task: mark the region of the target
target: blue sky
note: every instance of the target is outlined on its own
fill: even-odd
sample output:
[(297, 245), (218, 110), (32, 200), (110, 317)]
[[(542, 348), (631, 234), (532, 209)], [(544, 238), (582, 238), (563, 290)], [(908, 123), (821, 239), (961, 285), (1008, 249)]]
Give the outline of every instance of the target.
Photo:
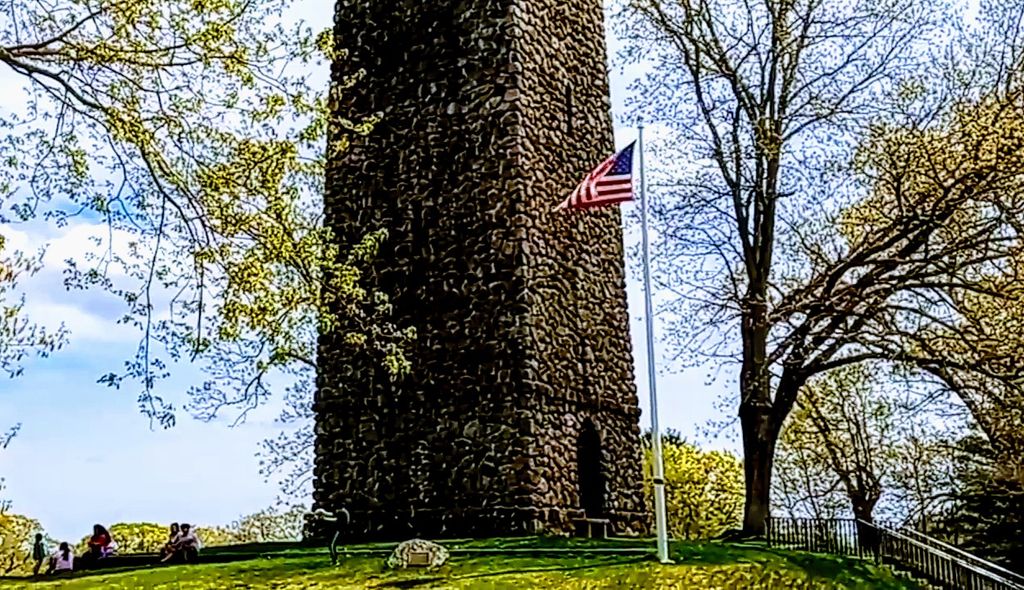
[[(1, 229), (13, 248), (32, 249), (47, 245), (46, 269), (23, 284), (32, 319), (53, 326), (63, 321), (71, 331), (70, 345), (50, 358), (28, 362), (24, 377), (0, 382), (0, 430), (20, 421), (22, 432), (0, 456), (0, 472), (8, 488), (0, 494), (13, 502), (13, 510), (40, 520), (51, 535), (61, 540), (76, 540), (87, 533), (94, 522), (145, 521), (168, 522), (175, 520), (219, 525), (272, 504), (277, 496), (276, 484), (262, 480), (255, 455), (259, 441), (277, 433), (276, 408), (269, 407), (253, 414), (244, 424), (230, 429), (226, 423), (200, 423), (180, 414), (178, 426), (168, 431), (153, 430), (135, 406), (136, 389), (113, 390), (95, 382), (100, 375), (120, 368), (134, 353), (139, 337), (133, 329), (114, 324), (124, 310), (117, 299), (99, 292), (65, 292), (60, 278), (63, 259), (80, 256), (91, 247), (87, 238), (102, 229), (85, 222), (59, 230), (36, 224)], [(705, 371), (670, 372), (659, 359), (658, 389), (661, 425), (694, 437), (710, 418), (721, 418), (714, 401), (729, 390), (722, 380), (708, 388)], [(629, 273), (628, 292), (643, 428), (649, 427), (642, 289), (638, 273)], [(185, 389), (202, 379), (196, 367), (181, 365), (172, 367), (172, 378), (161, 387), (175, 403), (183, 402)], [(20, 104), (20, 80), (0, 68), (0, 115)], [(324, 22), (333, 4), (328, 0), (304, 0), (295, 16), (311, 22)], [(627, 83), (637, 72), (613, 70), (613, 108), (620, 119)], [(617, 124), (617, 143), (621, 146), (634, 139), (637, 131)], [(627, 251), (640, 238), (637, 228), (629, 226), (626, 232)], [(728, 437), (708, 442), (714, 446), (735, 447)], [(648, 159), (648, 169), (659, 166)]]

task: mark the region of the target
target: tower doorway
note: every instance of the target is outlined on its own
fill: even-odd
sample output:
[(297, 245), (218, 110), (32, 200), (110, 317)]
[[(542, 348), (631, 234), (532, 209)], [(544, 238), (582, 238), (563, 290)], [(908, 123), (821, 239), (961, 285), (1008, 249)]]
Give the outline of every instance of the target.
[(602, 466), (602, 455), (600, 435), (591, 420), (587, 419), (584, 423), (578, 441), (578, 466), (580, 501), (580, 506), (584, 511), (587, 518), (603, 518), (605, 514), (605, 481)]

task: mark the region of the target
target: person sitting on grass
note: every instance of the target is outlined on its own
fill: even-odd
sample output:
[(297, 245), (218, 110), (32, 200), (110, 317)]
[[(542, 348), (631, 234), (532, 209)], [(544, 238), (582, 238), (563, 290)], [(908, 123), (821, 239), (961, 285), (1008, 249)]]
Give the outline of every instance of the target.
[(47, 575), (66, 573), (73, 571), (74, 556), (67, 542), (61, 542), (58, 549), (53, 554), (50, 558), (48, 568), (46, 572)]
[(80, 560), (86, 564), (93, 564), (100, 559), (113, 554), (117, 546), (106, 528), (101, 525), (97, 524), (93, 526), (93, 534), (88, 541), (88, 548), (86, 553), (81, 556)]
[(38, 532), (35, 536), (35, 540), (33, 546), (33, 558), (34, 562), (33, 575), (38, 575), (42, 565), (47, 557), (47, 553), (42, 534)]
[(180, 535), (177, 540), (171, 547), (171, 552), (160, 561), (166, 562), (175, 557), (177, 557), (186, 562), (195, 562), (198, 558), (198, 553), (201, 547), (201, 541), (189, 524), (183, 523), (180, 527)]
[(199, 551), (201, 547), (201, 542), (195, 531), (189, 524), (181, 524), (181, 534), (178, 543), (185, 561), (197, 561)]
[(172, 523), (170, 526), (170, 531), (167, 543), (161, 548), (160, 555), (162, 560), (174, 551), (174, 547), (180, 538), (181, 535), (178, 523)]

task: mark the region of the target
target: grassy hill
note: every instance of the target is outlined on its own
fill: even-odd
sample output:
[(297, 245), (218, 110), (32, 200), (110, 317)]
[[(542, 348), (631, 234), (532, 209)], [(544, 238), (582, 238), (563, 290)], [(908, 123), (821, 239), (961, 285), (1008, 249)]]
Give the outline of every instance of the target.
[(170, 566), (88, 572), (57, 580), (0, 579), (0, 588), (65, 588), (69, 590), (92, 588), (264, 588), (287, 589), (312, 588), (448, 589), (563, 588), (667, 588), (726, 589), (742, 588), (817, 589), (833, 588), (899, 590), (918, 588), (885, 570), (860, 561), (805, 553), (776, 551), (752, 545), (676, 543), (672, 549), (674, 565), (660, 565), (647, 550), (651, 545), (624, 541), (591, 542), (543, 539), (444, 542), (453, 551), (450, 563), (438, 571), (419, 570), (391, 571), (382, 566), (390, 545), (364, 545), (352, 547), (338, 566), (331, 566), (325, 549), (280, 545), (213, 548), (204, 554), (209, 563), (191, 566)]

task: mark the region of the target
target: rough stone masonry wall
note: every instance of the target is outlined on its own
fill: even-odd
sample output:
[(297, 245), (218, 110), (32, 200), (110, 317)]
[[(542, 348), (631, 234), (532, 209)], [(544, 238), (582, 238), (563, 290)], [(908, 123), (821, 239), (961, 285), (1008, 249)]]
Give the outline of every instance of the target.
[(369, 281), (393, 298), (395, 322), (418, 328), (411, 378), (392, 384), (377, 365), (330, 334), (321, 338), (316, 403), (317, 427), (314, 505), (327, 509), (348, 508), (357, 537), (371, 538), (569, 531), (570, 520), (581, 515), (575, 457), (582, 420), (590, 418), (602, 436), (609, 515), (621, 532), (642, 532), (648, 527), (641, 492), (638, 418), (625, 306), (621, 230), (616, 209), (569, 216), (550, 211), (582, 175), (612, 148), (600, 2), (596, 0), (456, 0), (375, 2), (338, 0), (335, 20), (337, 44), (351, 52), (334, 66), (335, 81), (362, 69), (367, 75), (333, 107), (352, 116), (383, 113), (383, 122), (329, 165), (325, 217), (345, 244), (382, 226), (391, 234)]

